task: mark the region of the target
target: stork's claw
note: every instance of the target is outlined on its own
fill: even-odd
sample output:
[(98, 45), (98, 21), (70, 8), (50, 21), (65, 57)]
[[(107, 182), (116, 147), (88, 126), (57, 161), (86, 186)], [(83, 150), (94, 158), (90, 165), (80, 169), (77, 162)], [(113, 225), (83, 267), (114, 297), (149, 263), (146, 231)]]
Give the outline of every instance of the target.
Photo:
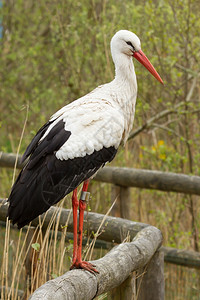
[(88, 271), (92, 273), (92, 274), (99, 273), (99, 272), (96, 268), (95, 270), (95, 265), (91, 263), (84, 261), (79, 261), (81, 262), (75, 261), (77, 262), (74, 262), (70, 268), (70, 270), (75, 269), (83, 269)]

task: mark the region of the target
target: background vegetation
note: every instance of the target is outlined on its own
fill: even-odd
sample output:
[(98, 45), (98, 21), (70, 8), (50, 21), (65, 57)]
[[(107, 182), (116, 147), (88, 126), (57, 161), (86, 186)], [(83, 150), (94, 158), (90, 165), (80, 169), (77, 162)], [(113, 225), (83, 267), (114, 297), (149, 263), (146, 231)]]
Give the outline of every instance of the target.
[[(98, 85), (113, 79), (114, 71), (109, 47), (110, 39), (118, 29), (127, 29), (133, 31), (141, 38), (143, 50), (159, 72), (165, 83), (163, 88), (142, 66), (135, 62), (139, 90), (134, 127), (134, 138), (130, 139), (125, 149), (120, 149), (112, 165), (161, 170), (200, 175), (199, 153), (200, 143), (200, 91), (199, 87), (200, 63), (200, 35), (199, 0), (115, 1), (85, 0), (77, 2), (71, 0), (39, 1), (5, 0), (0, 11), (3, 29), (3, 35), (0, 41), (0, 126), (1, 137), (0, 142), (1, 151), (16, 153), (24, 124), (27, 119), (26, 127), (20, 150), (22, 153), (38, 129), (57, 109), (90, 91)], [(199, 217), (200, 213), (197, 196), (132, 189), (132, 219), (152, 224), (161, 229), (164, 235), (164, 245), (190, 249), (199, 251)], [(90, 204), (92, 210), (105, 213), (110, 205), (110, 186), (94, 183), (93, 188), (93, 199)], [(7, 197), (12, 183), (12, 172), (2, 168), (0, 175), (0, 197)], [(136, 130), (149, 120), (148, 126), (140, 132)]]

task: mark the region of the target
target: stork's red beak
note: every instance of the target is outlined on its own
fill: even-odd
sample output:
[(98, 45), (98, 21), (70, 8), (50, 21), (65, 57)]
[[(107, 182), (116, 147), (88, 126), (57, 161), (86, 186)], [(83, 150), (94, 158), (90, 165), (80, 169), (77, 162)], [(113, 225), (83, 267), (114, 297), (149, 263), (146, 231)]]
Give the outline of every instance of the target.
[(155, 69), (146, 56), (143, 52), (144, 51), (141, 50), (134, 52), (133, 57), (137, 59), (142, 65), (144, 65), (147, 70), (149, 70), (150, 73), (159, 81), (163, 84), (163, 81)]

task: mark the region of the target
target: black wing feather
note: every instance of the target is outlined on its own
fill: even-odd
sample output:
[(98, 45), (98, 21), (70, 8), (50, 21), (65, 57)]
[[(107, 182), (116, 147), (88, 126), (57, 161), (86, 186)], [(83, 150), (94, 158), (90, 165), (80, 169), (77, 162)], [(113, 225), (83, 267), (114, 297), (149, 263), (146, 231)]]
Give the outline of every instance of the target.
[(13, 187), (8, 201), (10, 202), (8, 213), (9, 218), (20, 228), (27, 224), (39, 215), (46, 211), (50, 206), (56, 203), (73, 190), (82, 182), (94, 175), (99, 168), (105, 165), (105, 163), (113, 159), (117, 151), (114, 147), (105, 148), (104, 146), (100, 151), (95, 151), (90, 155), (66, 160), (61, 160), (57, 159), (54, 152), (58, 150), (67, 140), (70, 136), (71, 132), (64, 130), (64, 121), (59, 121), (52, 129), (44, 139), (40, 143), (39, 141), (46, 131), (50, 123), (48, 123), (42, 127), (25, 152), (24, 157), (31, 155), (28, 162), (19, 175)]
[(55, 151), (59, 150), (62, 145), (67, 141), (71, 134), (71, 132), (64, 129), (64, 122), (61, 120), (55, 125), (49, 133), (37, 146), (33, 152), (31, 156), (28, 168), (31, 169), (34, 165), (38, 163), (41, 158), (46, 155), (49, 154), (53, 153)]
[(37, 146), (39, 141), (45, 133), (49, 126), (52, 122), (48, 121), (50, 122), (48, 122), (42, 126), (36, 134), (27, 148), (21, 159), (21, 163), (23, 163), (30, 154), (34, 151)]

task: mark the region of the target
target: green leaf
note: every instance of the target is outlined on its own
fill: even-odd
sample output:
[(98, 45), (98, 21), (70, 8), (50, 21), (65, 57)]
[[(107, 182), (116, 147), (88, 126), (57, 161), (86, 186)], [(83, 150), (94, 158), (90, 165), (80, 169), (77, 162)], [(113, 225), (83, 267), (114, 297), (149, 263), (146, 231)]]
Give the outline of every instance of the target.
[(39, 243), (35, 243), (31, 245), (34, 250), (38, 252), (39, 252), (40, 248), (40, 244)]

